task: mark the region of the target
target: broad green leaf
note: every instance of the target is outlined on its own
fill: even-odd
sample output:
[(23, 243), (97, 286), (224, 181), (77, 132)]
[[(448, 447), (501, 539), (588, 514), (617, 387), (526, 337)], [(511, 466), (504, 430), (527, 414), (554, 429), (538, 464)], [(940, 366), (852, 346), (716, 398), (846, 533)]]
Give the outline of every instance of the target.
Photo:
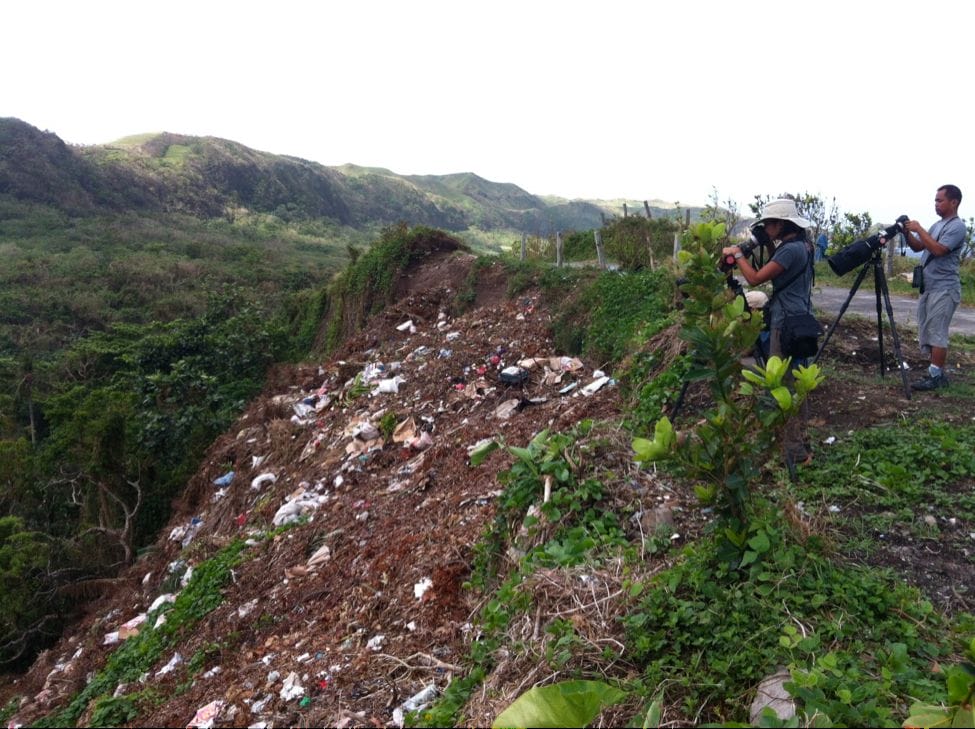
[(662, 705), (660, 700), (657, 699), (652, 702), (647, 711), (642, 723), (642, 729), (649, 729), (659, 727), (662, 713)]
[(471, 452), (470, 459), (471, 465), (476, 467), (482, 464), (489, 454), (500, 447), (496, 440), (492, 440), (479, 446)]
[(509, 448), (510, 452), (525, 463), (532, 463), (533, 459), (533, 455), (531, 449), (512, 446)]
[(758, 553), (763, 553), (768, 551), (770, 547), (770, 541), (765, 531), (759, 531), (755, 536), (748, 540), (748, 545)]
[(494, 729), (505, 727), (584, 727), (593, 721), (604, 707), (617, 703), (626, 698), (626, 693), (604, 682), (579, 680), (558, 683), (530, 689), (517, 699), (495, 719), (492, 725)]
[(760, 375), (754, 371), (749, 369), (742, 369), (742, 375), (745, 379), (754, 384), (764, 386), (765, 382), (765, 378)]
[(949, 704), (960, 704), (968, 695), (975, 680), (962, 666), (953, 666), (946, 670), (947, 675), (946, 680)]
[(903, 727), (914, 727), (927, 729), (935, 727), (945, 727), (949, 726), (951, 720), (951, 716), (949, 712), (936, 706), (917, 703), (911, 707), (910, 714), (907, 719), (903, 722)]
[(970, 705), (966, 707), (961, 707), (957, 710), (952, 723), (952, 727), (963, 728), (968, 728), (975, 727), (975, 709)]
[(771, 389), (771, 394), (774, 398), (782, 411), (788, 411), (791, 407), (793, 403), (792, 395), (788, 388), (781, 386)]

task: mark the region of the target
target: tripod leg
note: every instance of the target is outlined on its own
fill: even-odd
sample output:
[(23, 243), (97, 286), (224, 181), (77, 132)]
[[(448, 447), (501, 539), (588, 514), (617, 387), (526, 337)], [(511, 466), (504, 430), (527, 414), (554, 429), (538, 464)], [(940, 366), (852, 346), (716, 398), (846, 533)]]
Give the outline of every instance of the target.
[(885, 357), (882, 312), (882, 292), (881, 283), (882, 279), (886, 283), (884, 278), (883, 265), (879, 257), (875, 256), (873, 260), (875, 290), (879, 354), (880, 370), (880, 376), (884, 378), (885, 372)]
[(896, 366), (900, 372), (906, 399), (911, 400), (911, 391), (906, 370), (904, 368), (904, 362), (899, 337), (896, 328), (890, 296), (889, 289), (886, 279), (881, 270), (881, 286), (891, 331), (891, 337), (896, 360)]
[(685, 379), (682, 384), (680, 392), (675, 402), (671, 415), (675, 418), (683, 407), (683, 403), (690, 383), (689, 380)]
[(812, 365), (816, 363), (830, 340), (837, 326), (843, 315), (849, 306), (857, 290), (861, 284), (867, 272), (867, 265), (864, 265), (861, 269), (856, 278), (845, 301), (841, 307), (839, 312), (832, 324), (829, 328), (824, 339), (817, 352), (811, 361)]

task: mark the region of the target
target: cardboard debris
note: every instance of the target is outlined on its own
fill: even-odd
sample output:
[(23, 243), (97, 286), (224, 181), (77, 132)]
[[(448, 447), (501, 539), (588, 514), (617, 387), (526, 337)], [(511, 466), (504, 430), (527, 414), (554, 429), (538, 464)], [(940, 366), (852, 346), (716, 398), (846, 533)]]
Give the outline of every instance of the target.
[(493, 414), (494, 419), (506, 420), (510, 418), (515, 411), (517, 411), (522, 401), (516, 397), (505, 401), (496, 408)]
[(403, 443), (412, 440), (416, 434), (416, 424), (413, 418), (411, 417), (398, 424), (394, 430), (392, 438), (393, 442), (398, 443)]

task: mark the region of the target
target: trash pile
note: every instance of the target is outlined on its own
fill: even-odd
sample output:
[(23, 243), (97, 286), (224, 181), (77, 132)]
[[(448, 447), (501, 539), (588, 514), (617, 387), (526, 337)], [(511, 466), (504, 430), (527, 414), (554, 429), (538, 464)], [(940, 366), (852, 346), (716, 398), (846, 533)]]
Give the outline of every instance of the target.
[[(105, 598), (72, 641), (63, 641), (47, 659), (58, 661), (43, 677), (31, 672), (36, 689), (12, 720), (25, 725), (69, 701), (122, 641), (159, 622), (199, 565), (232, 540), (244, 539), (251, 555), (235, 568), (218, 607), (206, 615), (184, 642), (137, 682), (119, 687), (118, 696), (148, 688), (167, 699), (138, 717), (138, 724), (168, 726), (403, 725), (405, 714), (431, 702), (457, 674), (470, 646), (472, 605), (462, 585), (469, 573), (472, 548), (493, 516), (498, 474), (510, 461), (502, 449), (476, 470), (468, 462), (469, 448), (499, 434), (511, 444), (523, 445), (544, 428), (566, 429), (583, 418), (611, 419), (618, 411), (618, 389), (612, 375), (553, 347), (548, 333), (550, 320), (537, 292), (454, 316), (455, 290), (445, 286), (416, 292), (378, 315), (331, 360), (275, 371), (276, 389), (255, 400), (233, 428), (213, 445), (157, 545), (125, 575), (140, 589)], [(67, 670), (67, 663), (87, 659), (84, 670)]]

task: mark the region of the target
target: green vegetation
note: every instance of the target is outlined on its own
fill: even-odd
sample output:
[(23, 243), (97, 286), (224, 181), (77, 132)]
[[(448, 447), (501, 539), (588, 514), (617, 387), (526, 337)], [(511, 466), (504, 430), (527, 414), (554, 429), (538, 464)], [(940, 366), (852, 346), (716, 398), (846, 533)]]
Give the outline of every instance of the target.
[(420, 226), (411, 229), (403, 223), (384, 229), (376, 242), (337, 276), (328, 288), (329, 305), (325, 315), (325, 340), (319, 343), (326, 353), (332, 351), (351, 333), (358, 330), (369, 316), (378, 312), (394, 299), (394, 284), (405, 269), (435, 251), (449, 251), (459, 249), (460, 242), (440, 231)]
[(4, 586), (0, 617), (0, 662), (27, 662), (37, 649), (56, 636), (75, 603), (72, 591), (86, 580), (111, 575), (149, 541), (169, 516), (169, 503), (197, 467), (204, 450), (263, 386), (266, 370), (272, 363), (306, 356), (315, 340), (326, 304), (325, 282), (346, 261), (345, 247), (362, 241), (362, 234), (322, 221), (285, 222), (268, 214), (204, 220), (184, 215), (96, 214), (74, 216), (51, 204), (27, 203), (0, 195), (0, 246), (6, 262), (0, 275), (0, 499), (5, 537), (0, 565)]
[(572, 354), (583, 354), (597, 362), (618, 362), (637, 344), (647, 339), (669, 324), (674, 296), (673, 277), (663, 270), (628, 273), (595, 271), (591, 269), (550, 268), (543, 272), (539, 282), (547, 299), (559, 302), (557, 319), (553, 323), (553, 336), (557, 349)]
[[(232, 569), (246, 560), (244, 540), (237, 540), (195, 567), (192, 577), (171, 605), (162, 606), (150, 616), (138, 634), (124, 641), (108, 660), (105, 666), (68, 705), (65, 709), (38, 722), (34, 726), (66, 727), (74, 726), (84, 711), (94, 702), (95, 710), (91, 720), (93, 726), (116, 726), (131, 720), (138, 715), (139, 693), (113, 698), (112, 694), (119, 684), (138, 682), (140, 676), (151, 668), (166, 652), (179, 644), (181, 640), (200, 620), (219, 606), (223, 599), (221, 589), (230, 578)], [(165, 612), (167, 621), (155, 628), (154, 620)]]
[[(966, 722), (974, 684), (975, 619), (965, 613), (949, 619), (892, 573), (855, 564), (834, 552), (834, 541), (797, 516), (795, 498), (824, 503), (878, 502), (876, 509), (894, 511), (930, 502), (970, 520), (974, 508), (956, 488), (975, 473), (970, 429), (927, 422), (856, 434), (836, 445), (822, 469), (806, 468), (797, 483), (788, 482), (772, 446), (803, 398), (822, 378), (816, 367), (797, 371), (793, 385), (784, 385), (784, 363), (773, 358), (764, 369), (740, 371), (736, 353), (756, 335), (755, 327), (713, 270), (713, 247), (720, 244), (720, 228), (704, 226), (692, 230), (701, 245), (685, 239), (684, 274), (688, 279), (682, 331), (690, 356), (672, 358), (671, 366), (708, 382), (716, 408), (674, 429), (665, 418), (654, 428), (632, 423), (654, 437), (634, 439), (635, 453), (669, 478), (690, 478), (702, 500), (713, 501), (721, 488), (728, 497), (701, 537), (674, 554), (650, 538), (626, 534), (629, 486), (599, 454), (615, 425), (586, 422), (568, 433), (541, 432), (522, 448), (497, 439), (470, 456), (475, 467), (500, 447), (513, 456), (494, 521), (477, 546), (469, 585), (483, 600), (468, 674), (453, 681), (440, 701), (410, 719), (417, 726), (456, 725), (465, 721), (464, 706), (479, 686), (490, 693), (492, 672), (503, 658), (506, 671), (541, 660), (561, 682), (528, 692), (509, 709), (533, 725), (582, 725), (622, 698), (609, 723), (746, 725), (752, 691), (760, 680), (784, 668), (785, 686), (797, 704), (798, 717), (784, 723), (766, 709), (760, 725), (890, 726), (912, 717), (928, 717), (932, 723)], [(612, 612), (609, 603), (600, 598), (580, 620), (561, 618), (538, 586), (581, 576), (594, 583), (595, 595), (618, 596), (622, 635), (604, 636), (615, 647), (601, 649), (583, 629), (586, 621)], [(590, 286), (627, 287), (624, 277), (592, 280)], [(525, 638), (524, 623), (544, 618), (531, 640)], [(495, 724), (520, 723), (505, 711)], [(617, 329), (634, 336), (624, 322)]]

